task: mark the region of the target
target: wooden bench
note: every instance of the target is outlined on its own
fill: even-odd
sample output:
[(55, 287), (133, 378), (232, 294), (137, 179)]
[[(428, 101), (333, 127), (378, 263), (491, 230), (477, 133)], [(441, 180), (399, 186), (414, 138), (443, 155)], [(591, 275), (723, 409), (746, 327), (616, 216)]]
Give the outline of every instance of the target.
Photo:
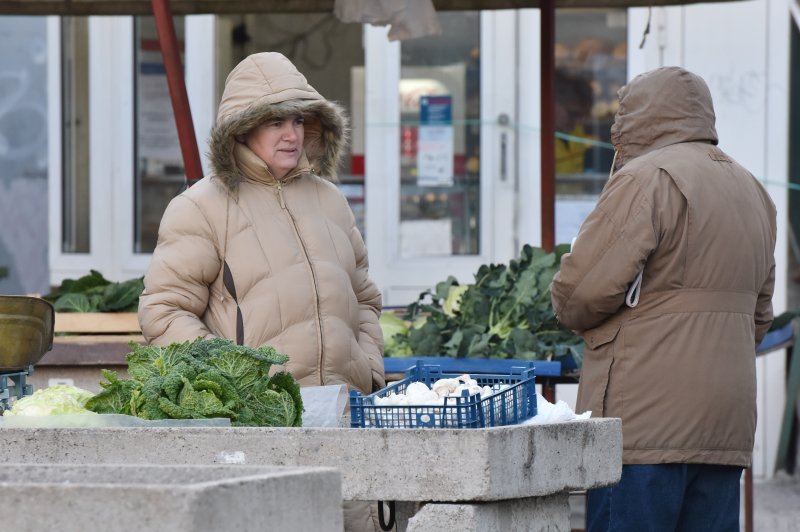
[(71, 384), (95, 392), (100, 390), (99, 383), (102, 379), (101, 369), (116, 371), (121, 377), (127, 377), (127, 366), (126, 355), (131, 351), (129, 342), (145, 343), (140, 330), (136, 313), (56, 313), (54, 327), (55, 335), (52, 348), (34, 368), (34, 372), (28, 380), (36, 390), (56, 384)]

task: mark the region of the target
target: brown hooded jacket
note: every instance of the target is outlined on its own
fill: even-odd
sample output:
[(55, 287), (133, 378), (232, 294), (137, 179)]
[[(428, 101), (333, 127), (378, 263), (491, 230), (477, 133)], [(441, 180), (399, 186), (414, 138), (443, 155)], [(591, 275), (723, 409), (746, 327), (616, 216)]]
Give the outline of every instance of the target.
[[(591, 410), (594, 416), (622, 418), (623, 430), (623, 460), (625, 464), (706, 463), (748, 466), (751, 460), (756, 422), (755, 348), (771, 325), (777, 213), (767, 192), (753, 176), (716, 146), (715, 118), (710, 92), (701, 78), (675, 66), (644, 73), (620, 90), (620, 108), (611, 132), (617, 155), (615, 172), (606, 185), (596, 207), (583, 224), (570, 254), (566, 254), (550, 290), (556, 313), (562, 324), (581, 333), (586, 343), (577, 410)], [(641, 270), (643, 274), (639, 303), (631, 308), (625, 303), (626, 291)]]

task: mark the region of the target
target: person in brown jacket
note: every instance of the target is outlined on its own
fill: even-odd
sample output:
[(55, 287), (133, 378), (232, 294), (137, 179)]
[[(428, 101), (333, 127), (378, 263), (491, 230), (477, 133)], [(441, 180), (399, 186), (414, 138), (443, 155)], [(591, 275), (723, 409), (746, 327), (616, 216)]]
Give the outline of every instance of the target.
[(775, 274), (776, 210), (767, 192), (752, 175), (718, 147), (711, 93), (702, 78), (679, 67), (665, 67), (640, 75), (619, 91), (620, 106), (611, 131), (616, 154), (611, 176), (591, 214), (586, 219), (550, 288), (558, 321), (582, 335), (586, 344), (576, 411), (591, 411), (595, 417), (621, 417), (623, 434), (623, 469), (619, 484), (589, 492), (587, 522), (590, 531), (739, 531), (739, 480), (743, 468), (750, 465), (756, 424), (755, 349), (768, 330), (773, 317), (771, 301)]
[[(161, 345), (204, 337), (223, 337), (253, 347), (269, 344), (290, 358), (285, 367), (302, 386), (342, 384), (366, 394), (385, 386), (383, 366), (383, 341), (379, 321), (381, 294), (369, 277), (367, 251), (346, 198), (329, 179), (333, 179), (348, 138), (347, 120), (342, 108), (324, 99), (284, 55), (267, 52), (247, 56), (228, 76), (210, 141), (210, 156), (213, 172), (171, 201), (162, 218), (156, 248), (144, 279), (145, 289), (140, 301), (139, 319), (143, 335), (149, 343)], [(364, 502), (345, 505), (346, 530), (375, 530), (375, 508), (369, 509)]]

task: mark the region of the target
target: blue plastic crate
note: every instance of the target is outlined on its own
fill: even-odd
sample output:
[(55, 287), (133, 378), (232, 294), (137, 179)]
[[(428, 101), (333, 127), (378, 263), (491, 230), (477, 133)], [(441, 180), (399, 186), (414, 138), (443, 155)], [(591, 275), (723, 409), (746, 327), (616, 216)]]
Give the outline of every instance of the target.
[(406, 378), (365, 397), (355, 390), (350, 393), (351, 427), (360, 428), (370, 427), (381, 428), (479, 428), (503, 426), (519, 423), (536, 415), (537, 409), (534, 370), (532, 363), (523, 367), (514, 367), (506, 374), (480, 374), (470, 375), (481, 387), (486, 386), (498, 388), (504, 384), (508, 387), (482, 398), (479, 393), (471, 396), (465, 391), (461, 397), (447, 397), (444, 405), (399, 405), (387, 406), (374, 404), (376, 398), (405, 392), (408, 385), (414, 382), (422, 382), (430, 386), (439, 379), (460, 377), (461, 373), (443, 373), (440, 366), (418, 363), (406, 371)]

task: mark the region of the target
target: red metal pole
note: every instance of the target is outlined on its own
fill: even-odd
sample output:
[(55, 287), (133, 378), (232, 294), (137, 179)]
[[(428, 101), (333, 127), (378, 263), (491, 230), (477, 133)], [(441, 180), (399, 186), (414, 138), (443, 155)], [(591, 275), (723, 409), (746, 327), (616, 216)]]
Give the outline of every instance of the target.
[(203, 177), (202, 165), (196, 140), (191, 111), (187, 94), (178, 44), (168, 0), (152, 0), (152, 6), (162, 54), (183, 160), (186, 178), (190, 186), (195, 182)]
[(541, 69), (540, 74), (541, 82), (541, 234), (542, 248), (551, 252), (555, 246), (555, 109), (555, 0), (541, 0), (540, 4), (541, 28), (540, 34), (541, 46)]
[(745, 532), (754, 532), (753, 499), (753, 489), (752, 466), (745, 469), (745, 498), (744, 502), (745, 514), (745, 520), (744, 524)]

